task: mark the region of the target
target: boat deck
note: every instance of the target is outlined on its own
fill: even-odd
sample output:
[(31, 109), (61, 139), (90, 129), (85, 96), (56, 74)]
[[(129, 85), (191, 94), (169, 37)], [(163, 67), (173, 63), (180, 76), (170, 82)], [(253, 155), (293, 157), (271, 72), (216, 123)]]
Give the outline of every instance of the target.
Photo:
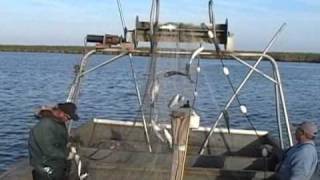
[[(78, 131), (78, 139), (81, 140), (81, 156), (86, 165), (86, 169), (90, 175), (89, 179), (118, 179), (146, 179), (165, 180), (170, 179), (171, 166), (172, 162), (172, 152), (167, 143), (161, 142), (152, 132), (150, 138), (151, 144), (153, 149), (152, 153), (148, 152), (148, 147), (145, 142), (143, 128), (141, 123), (115, 121), (111, 120), (100, 120), (96, 119), (91, 123), (89, 123)], [(273, 153), (278, 152), (278, 147), (269, 137), (267, 131), (258, 131), (258, 138), (253, 130), (240, 130), (232, 129), (229, 135), (225, 129), (217, 129), (215, 133), (210, 140), (208, 148), (206, 148), (205, 154), (200, 156), (198, 153), (202, 143), (210, 128), (201, 127), (190, 131), (186, 162), (185, 161), (184, 179), (195, 179), (199, 180), (206, 179), (249, 179), (275, 179), (274, 168), (277, 163), (276, 156), (271, 155), (266, 158), (261, 157), (261, 152), (262, 146), (267, 144), (273, 148)], [(164, 125), (169, 129), (171, 125)]]
[[(144, 140), (143, 128), (141, 123), (126, 122), (107, 120), (104, 121), (96, 120), (89, 122), (77, 129), (75, 138), (78, 144), (82, 161), (84, 165), (83, 167), (89, 174), (88, 180), (96, 180), (101, 179), (116, 180), (127, 179), (134, 180), (139, 179), (166, 180), (170, 179), (171, 166), (172, 162), (172, 152), (167, 143), (161, 142), (152, 132), (150, 138), (152, 143), (153, 153), (148, 152), (148, 147)], [(261, 147), (267, 144), (273, 147), (275, 153), (277, 147), (265, 131), (258, 131), (259, 137), (257, 137), (253, 131), (247, 130), (231, 130), (231, 134), (228, 134), (225, 129), (218, 129), (209, 141), (209, 145), (204, 155), (197, 155), (201, 145), (209, 130), (210, 129), (201, 127), (201, 128), (190, 131), (188, 148), (184, 172), (184, 180), (208, 180), (228, 180), (275, 179), (275, 175), (273, 171), (274, 167), (277, 162), (273, 154), (267, 158), (261, 157)], [(1, 176), (0, 179), (12, 180), (14, 179), (31, 180), (31, 170), (26, 159), (16, 165)], [(70, 179), (74, 179), (76, 168), (74, 167)]]

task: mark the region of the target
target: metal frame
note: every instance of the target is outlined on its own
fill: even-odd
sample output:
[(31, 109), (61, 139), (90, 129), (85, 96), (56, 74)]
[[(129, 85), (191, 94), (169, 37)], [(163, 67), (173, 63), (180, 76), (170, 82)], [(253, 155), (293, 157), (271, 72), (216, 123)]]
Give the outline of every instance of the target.
[[(249, 68), (251, 73), (247, 74), (246, 78), (245, 78), (237, 89), (235, 93), (229, 100), (224, 109), (224, 110), (228, 110), (229, 106), (234, 100), (236, 95), (238, 94), (252, 74), (254, 72), (255, 72), (273, 83), (274, 83), (275, 92), (276, 110), (279, 135), (280, 143), (281, 147), (284, 148), (284, 141), (283, 139), (284, 135), (282, 129), (281, 112), (283, 112), (287, 134), (289, 140), (289, 144), (291, 147), (293, 143), (285, 100), (281, 79), (277, 63), (272, 57), (263, 53), (232, 53), (224, 52), (224, 54), (233, 57), (236, 61)], [(76, 103), (80, 89), (80, 85), (82, 77), (93, 71), (98, 69), (121, 58), (127, 56), (129, 53), (130, 63), (134, 63), (131, 58), (132, 53), (148, 53), (148, 50), (141, 50), (137, 49), (123, 52), (120, 54), (86, 71), (85, 72), (85, 68), (88, 62), (89, 57), (99, 51), (104, 52), (120, 52), (119, 49), (111, 48), (107, 48), (103, 49), (97, 50), (92, 50), (85, 54), (81, 61), (80, 71), (76, 77), (72, 86), (70, 90), (69, 95), (67, 101)], [(261, 61), (263, 57), (270, 62), (272, 66), (273, 70), (273, 78), (265, 73), (257, 68), (258, 65)], [(175, 52), (167, 50), (160, 50), (155, 53), (160, 54), (169, 55), (173, 53), (184, 55), (192, 55), (192, 52), (180, 51), (182, 52)], [(254, 66), (250, 65), (239, 57), (260, 57)], [(147, 124), (146, 120), (143, 114), (144, 128), (145, 126), (146, 141), (148, 144), (150, 153), (152, 150), (149, 135), (147, 128)], [(142, 106), (140, 91), (139, 91), (135, 75), (133, 70), (133, 77), (135, 82), (138, 99), (140, 107)], [(214, 55), (214, 52), (205, 51), (199, 52), (199, 56), (203, 56)], [(214, 129), (223, 116), (222, 111), (213, 125), (211, 129)], [(69, 125), (69, 133), (72, 125), (72, 120)], [(204, 141), (202, 149), (207, 145)], [(208, 135), (206, 142), (208, 139), (212, 134), (212, 133)], [(204, 150), (200, 150), (201, 155)]]
[[(139, 54), (144, 53), (151, 57), (149, 70), (151, 75), (149, 76), (146, 89), (155, 91), (157, 78), (156, 70), (158, 54), (177, 55), (192, 55), (188, 65), (186, 64), (186, 75), (190, 77), (188, 69), (191, 65), (195, 57), (199, 57), (207, 55), (213, 55), (218, 56), (222, 64), (223, 68), (225, 68), (222, 58), (223, 55), (230, 56), (243, 65), (250, 69), (238, 87), (235, 89), (229, 76), (225, 73), (233, 93), (216, 120), (210, 128), (208, 127), (204, 129), (208, 134), (201, 147), (199, 153), (203, 154), (213, 133), (217, 131), (217, 125), (222, 118), (225, 118), (227, 123), (227, 129), (224, 129), (224, 133), (234, 133), (238, 130), (230, 130), (229, 123), (226, 118), (225, 114), (234, 100), (237, 100), (241, 108), (241, 104), (238, 98), (238, 94), (245, 85), (254, 72), (260, 75), (270, 81), (274, 84), (276, 115), (278, 127), (280, 143), (281, 149), (285, 148), (283, 135), (282, 119), (284, 119), (290, 147), (293, 144), (285, 99), (278, 66), (275, 60), (270, 56), (266, 54), (271, 47), (278, 35), (286, 24), (282, 24), (262, 53), (242, 53), (222, 52), (219, 45), (224, 44), (226, 49), (229, 37), (228, 24), (226, 19), (226, 23), (216, 27), (215, 17), (213, 11), (213, 0), (209, 0), (209, 20), (212, 27), (205, 25), (201, 25), (192, 30), (199, 32), (191, 34), (187, 33), (192, 29), (178, 29), (177, 32), (170, 32), (174, 29), (166, 29), (162, 31), (159, 22), (160, 0), (152, 0), (149, 25), (148, 29), (145, 27), (138, 29), (138, 25), (148, 24), (145, 22), (139, 22), (137, 18), (136, 30), (128, 31), (123, 15), (120, 0), (117, 0), (118, 8), (122, 24), (124, 38), (114, 35), (94, 36), (96, 35), (87, 36), (85, 40), (85, 47), (88, 42), (100, 43), (100, 49), (95, 49), (86, 53), (81, 60), (79, 69), (76, 69), (76, 74), (69, 92), (69, 95), (66, 101), (76, 103), (79, 97), (81, 81), (84, 76), (125, 56), (129, 56), (130, 67), (134, 83), (140, 110), (142, 114), (142, 118), (143, 122), (130, 122), (134, 126), (138, 124), (144, 128), (144, 133), (146, 142), (150, 153), (152, 150), (148, 129), (154, 117), (155, 111), (154, 105), (155, 103), (154, 98), (149, 102), (150, 108), (149, 116), (150, 122), (147, 123), (145, 116), (140, 92), (133, 63), (132, 55), (136, 53)], [(187, 51), (182, 51), (158, 50), (158, 41), (168, 41), (168, 38), (162, 38), (158, 35), (168, 35), (168, 33), (179, 35), (178, 42), (188, 42), (189, 38), (181, 39), (182, 35), (193, 38), (200, 33), (201, 37), (197, 39), (198, 44), (204, 42), (214, 45), (216, 53), (212, 50), (206, 51), (201, 46), (195, 52)], [(100, 52), (115, 52), (119, 54), (90, 69), (86, 71), (86, 67), (89, 61), (89, 57), (99, 51)], [(257, 68), (260, 63), (264, 58), (271, 63), (273, 72), (272, 76), (268, 75)], [(196, 79), (194, 90), (193, 108), (197, 94), (198, 78), (200, 70), (200, 59), (198, 59)], [(139, 33), (143, 37), (140, 41), (150, 42), (150, 49), (138, 49)], [(260, 57), (253, 66), (239, 57)], [(258, 137), (262, 136), (255, 128), (245, 112), (243, 112), (246, 116), (250, 124), (254, 130), (243, 132), (241, 133), (253, 133)], [(94, 123), (111, 123), (107, 120), (103, 120), (93, 119)], [(131, 41), (127, 41), (127, 32), (131, 32)], [(68, 125), (68, 133), (70, 134), (73, 120)], [(81, 160), (79, 164), (79, 178), (81, 179)], [(222, 27), (222, 34), (217, 27)], [(124, 124), (128, 124), (128, 122), (120, 122)], [(172, 40), (176, 42), (177, 38)]]
[[(134, 71), (133, 66), (132, 55), (128, 52), (126, 51), (116, 56), (111, 58), (104, 62), (90, 69), (85, 71), (87, 65), (89, 61), (89, 57), (90, 57), (96, 53), (97, 53), (97, 50), (91, 50), (85, 54), (81, 60), (79, 72), (77, 74), (70, 89), (69, 94), (69, 95), (66, 101), (76, 103), (79, 95), (81, 82), (82, 78), (86, 75), (90, 73), (119, 59), (125, 56), (129, 55), (130, 65), (132, 69), (133, 80), (134, 82), (139, 104), (141, 109), (142, 107), (141, 97), (139, 87), (137, 83), (136, 75)], [(152, 148), (151, 145), (145, 117), (143, 111), (141, 110), (143, 120), (145, 134), (146, 142), (148, 146), (150, 152), (152, 152)], [(73, 121), (71, 120), (68, 125), (68, 133), (70, 134), (72, 126)]]
[[(283, 135), (281, 118), (281, 112), (283, 112), (283, 116), (289, 141), (289, 145), (292, 146), (292, 138), (286, 105), (279, 70), (276, 61), (270, 56), (266, 54), (286, 24), (284, 23), (278, 30), (262, 53), (241, 53), (223, 52), (220, 50), (219, 43), (217, 39), (214, 13), (213, 12), (213, 1), (209, 0), (209, 16), (210, 22), (213, 27), (207, 29), (208, 37), (206, 37), (209, 43), (214, 45), (216, 52), (199, 50), (198, 57), (204, 56), (217, 55), (221, 58), (224, 55), (230, 56), (243, 65), (244, 65), (250, 69), (243, 80), (234, 92), (212, 126), (200, 150), (200, 154), (203, 154), (204, 149), (207, 145), (210, 138), (219, 122), (224, 116), (224, 112), (226, 112), (232, 103), (237, 97), (240, 91), (254, 72), (259, 74), (274, 84), (276, 107), (276, 114), (281, 148), (284, 148)], [(143, 110), (140, 92), (133, 66), (132, 55), (139, 54), (146, 54), (151, 57), (151, 65), (149, 69), (152, 73), (156, 70), (157, 54), (171, 55), (174, 54), (191, 56), (194, 58), (191, 51), (179, 51), (179, 52), (167, 50), (158, 50), (157, 47), (158, 41), (157, 34), (159, 30), (159, 18), (160, 0), (152, 0), (150, 16), (149, 29), (147, 30), (150, 43), (150, 49), (141, 49), (137, 48), (137, 43), (133, 37), (133, 42), (127, 42), (125, 38), (125, 42), (120, 41), (115, 43), (107, 44), (101, 43), (108, 46), (108, 48), (92, 50), (85, 54), (81, 61), (80, 69), (73, 82), (67, 101), (76, 103), (79, 95), (81, 80), (83, 76), (95, 70), (113, 62), (125, 56), (129, 55), (130, 65), (140, 108), (142, 115), (144, 129), (146, 141), (149, 147), (149, 151), (152, 152), (148, 130), (147, 128), (149, 124), (147, 124)], [(118, 53), (118, 55), (86, 71), (85, 70), (89, 57), (99, 51), (102, 52), (113, 52)], [(266, 59), (271, 63), (273, 71), (272, 77), (257, 68), (257, 67), (264, 57)], [(118, 0), (117, 2), (124, 32), (124, 37), (126, 35), (127, 30), (123, 16), (120, 1)], [(241, 56), (252, 57), (260, 57), (253, 66), (240, 58)], [(156, 79), (156, 75), (154, 72), (148, 80), (151, 87), (147, 87), (147, 89), (153, 89)], [(150, 115), (150, 120), (153, 119), (154, 110), (153, 101), (149, 103), (151, 107), (149, 117)], [(129, 43), (135, 48), (129, 49), (121, 47), (123, 43)], [(72, 124), (72, 120), (68, 128), (70, 133)], [(120, 45), (120, 47), (113, 47), (113, 45)], [(228, 35), (228, 31), (226, 28), (226, 35)], [(134, 30), (128, 32), (136, 32)], [(199, 63), (198, 68), (200, 69)]]
[[(275, 85), (275, 89), (277, 90), (278, 94), (276, 92), (276, 98), (277, 108), (279, 131), (280, 134), (282, 134), (281, 120), (280, 113), (281, 115), (281, 111), (279, 105), (281, 102), (283, 114), (285, 122), (287, 133), (287, 134), (289, 141), (289, 146), (292, 146), (293, 144), (292, 136), (288, 114), (286, 104), (286, 102), (283, 90), (281, 78), (277, 62), (276, 61), (274, 58), (266, 54), (262, 55), (258, 53), (239, 53), (243, 56), (258, 56), (260, 55), (269, 60), (273, 68), (275, 74), (274, 75), (278, 83), (276, 84)], [(282, 138), (279, 140), (283, 140)]]
[[(273, 83), (275, 90), (276, 112), (278, 127), (280, 143), (281, 147), (284, 148), (284, 144), (283, 139), (284, 135), (282, 129), (282, 121), (281, 112), (283, 112), (283, 116), (285, 123), (287, 134), (289, 141), (289, 145), (292, 146), (292, 138), (288, 116), (282, 84), (280, 75), (277, 63), (272, 57), (263, 53), (224, 53), (227, 55), (233, 57), (236, 61), (249, 68), (250, 70), (246, 77), (241, 83), (237, 89), (235, 93), (229, 100), (225, 106), (224, 110), (227, 110), (234, 100), (236, 95), (238, 95), (240, 91), (249, 79), (253, 72), (255, 72)], [(96, 53), (98, 50), (92, 50), (85, 54), (81, 61), (80, 71), (77, 75), (71, 88), (69, 94), (67, 101), (76, 103), (80, 89), (80, 85), (82, 78), (89, 73), (100, 68), (117, 60), (128, 55), (130, 60), (131, 68), (133, 68), (133, 61), (131, 57), (131, 53), (137, 52), (137, 50), (127, 51), (120, 54), (86, 71), (85, 72), (85, 68), (88, 62), (89, 57)], [(262, 71), (257, 68), (258, 65), (264, 57), (267, 60), (271, 63), (273, 71), (273, 77), (266, 74)], [(151, 153), (152, 149), (150, 143), (149, 132), (148, 134), (147, 126), (148, 126), (143, 113), (142, 117), (145, 130), (146, 141), (149, 146), (149, 150)], [(133, 69), (132, 70), (133, 77), (135, 84), (136, 90), (140, 107), (142, 107), (141, 97), (140, 92), (138, 87), (135, 73)], [(239, 57), (260, 57), (254, 66), (249, 64)], [(212, 129), (216, 129), (217, 125), (222, 118), (224, 113), (221, 112), (212, 127)], [(201, 149), (199, 154), (202, 154), (204, 149), (207, 145), (208, 138), (212, 135), (213, 131), (208, 136)], [(155, 53), (164, 54), (169, 54), (174, 53), (170, 51), (158, 51)], [(213, 55), (213, 52), (204, 52), (204, 51), (198, 54), (201, 55)], [(106, 48), (100, 50), (101, 52), (110, 51), (114, 51), (115, 49)], [(180, 54), (192, 55), (192, 52), (174, 52)], [(72, 122), (70, 122), (69, 127), (69, 133), (72, 125)]]
[[(283, 135), (281, 119), (281, 114), (280, 103), (282, 108), (282, 109), (286, 126), (287, 134), (289, 141), (289, 146), (292, 146), (293, 144), (290, 126), (288, 116), (285, 99), (282, 86), (279, 70), (278, 66), (276, 62), (271, 56), (267, 55), (264, 53), (231, 53), (230, 56), (235, 57), (235, 60), (245, 65), (250, 68), (250, 70), (246, 77), (244, 79), (240, 84), (236, 91), (228, 101), (224, 108), (224, 111), (228, 110), (228, 109), (240, 91), (244, 86), (254, 71), (257, 72), (264, 77), (274, 83), (275, 90), (276, 96), (276, 110), (278, 126), (280, 142), (281, 148), (284, 148)], [(272, 66), (274, 74), (274, 78), (272, 78), (267, 75), (258, 69), (256, 68), (263, 58), (264, 58), (270, 62)], [(212, 135), (219, 122), (223, 117), (223, 111), (222, 111), (213, 125), (212, 124), (211, 130), (207, 136), (207, 137), (203, 143), (201, 148), (199, 152), (201, 154), (205, 153), (204, 152), (205, 147), (208, 145), (209, 139)], [(254, 66), (247, 66), (249, 65), (243, 63), (242, 59), (236, 56), (255, 57), (260, 57), (259, 59)]]

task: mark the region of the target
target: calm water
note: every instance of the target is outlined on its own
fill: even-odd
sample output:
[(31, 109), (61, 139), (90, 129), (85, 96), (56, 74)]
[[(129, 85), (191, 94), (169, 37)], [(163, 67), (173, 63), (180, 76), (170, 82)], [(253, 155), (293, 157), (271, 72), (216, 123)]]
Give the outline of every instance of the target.
[[(44, 104), (54, 104), (65, 100), (70, 83), (73, 77), (73, 66), (78, 63), (81, 55), (50, 54), (44, 53), (0, 53), (0, 170), (5, 170), (10, 165), (22, 158), (27, 157), (27, 145), (28, 131), (37, 122), (32, 117), (35, 108)], [(94, 73), (86, 78), (79, 105), (79, 114), (81, 119), (78, 125), (94, 117), (101, 117), (119, 119), (135, 118), (137, 110), (137, 101), (127, 59), (124, 59)], [(281, 74), (286, 95), (289, 117), (292, 122), (300, 122), (304, 120), (320, 121), (320, 64), (294, 63), (279, 63)], [(222, 75), (220, 62), (203, 60), (201, 64), (202, 69), (200, 80), (199, 96), (197, 100), (198, 111), (201, 115), (203, 124), (208, 124), (216, 118), (217, 114), (232, 92)], [(275, 121), (272, 84), (268, 82), (259, 75), (255, 75), (250, 80), (239, 98), (242, 103), (247, 105), (250, 118), (258, 129), (274, 130), (276, 126)], [(227, 64), (231, 72), (231, 76), (234, 86), (238, 85), (247, 69), (235, 62), (228, 61)], [(240, 117), (238, 107), (233, 103), (230, 114), (232, 127), (248, 128), (246, 120)], [(145, 58), (136, 58), (135, 66), (139, 74), (138, 79), (142, 79), (146, 63)], [(105, 60), (107, 56), (94, 56), (92, 65)], [(261, 67), (266, 72), (270, 71), (270, 65), (262, 62)], [(239, 120), (233, 122), (233, 118)]]

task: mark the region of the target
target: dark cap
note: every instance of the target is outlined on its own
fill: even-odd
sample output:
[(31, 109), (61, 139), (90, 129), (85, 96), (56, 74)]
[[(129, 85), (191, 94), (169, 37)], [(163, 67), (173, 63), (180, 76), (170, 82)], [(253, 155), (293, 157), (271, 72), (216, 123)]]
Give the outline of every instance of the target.
[(73, 120), (77, 121), (79, 118), (80, 117), (76, 114), (76, 110), (77, 108), (75, 104), (70, 102), (65, 102), (67, 103), (61, 103), (57, 104), (57, 106), (56, 107), (60, 109), (62, 111), (70, 116)]

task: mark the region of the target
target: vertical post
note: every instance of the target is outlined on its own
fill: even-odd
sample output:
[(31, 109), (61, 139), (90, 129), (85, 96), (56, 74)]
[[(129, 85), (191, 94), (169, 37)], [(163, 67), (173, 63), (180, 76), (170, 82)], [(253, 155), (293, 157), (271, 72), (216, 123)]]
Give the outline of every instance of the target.
[[(283, 134), (281, 120), (280, 104), (279, 91), (279, 85), (278, 87), (279, 82), (276, 84), (275, 82), (274, 86), (275, 90), (276, 110), (276, 115), (278, 126), (279, 137), (281, 149), (284, 149)], [(277, 76), (274, 69), (273, 68), (274, 74), (274, 78), (277, 79), (279, 79), (275, 76)]]
[(186, 158), (187, 147), (188, 143), (189, 130), (190, 122), (190, 108), (182, 108), (180, 109), (172, 112), (171, 117), (172, 128), (173, 140), (173, 149), (172, 164), (171, 171), (170, 180), (182, 180), (183, 178), (184, 170), (184, 166)]
[(287, 111), (285, 99), (282, 86), (279, 70), (277, 64), (274, 64), (274, 66), (278, 83), (278, 86), (279, 94), (282, 106), (283, 113), (286, 127), (288, 137), (289, 141), (289, 145), (290, 147), (293, 146), (293, 143), (291, 131), (290, 124)]

